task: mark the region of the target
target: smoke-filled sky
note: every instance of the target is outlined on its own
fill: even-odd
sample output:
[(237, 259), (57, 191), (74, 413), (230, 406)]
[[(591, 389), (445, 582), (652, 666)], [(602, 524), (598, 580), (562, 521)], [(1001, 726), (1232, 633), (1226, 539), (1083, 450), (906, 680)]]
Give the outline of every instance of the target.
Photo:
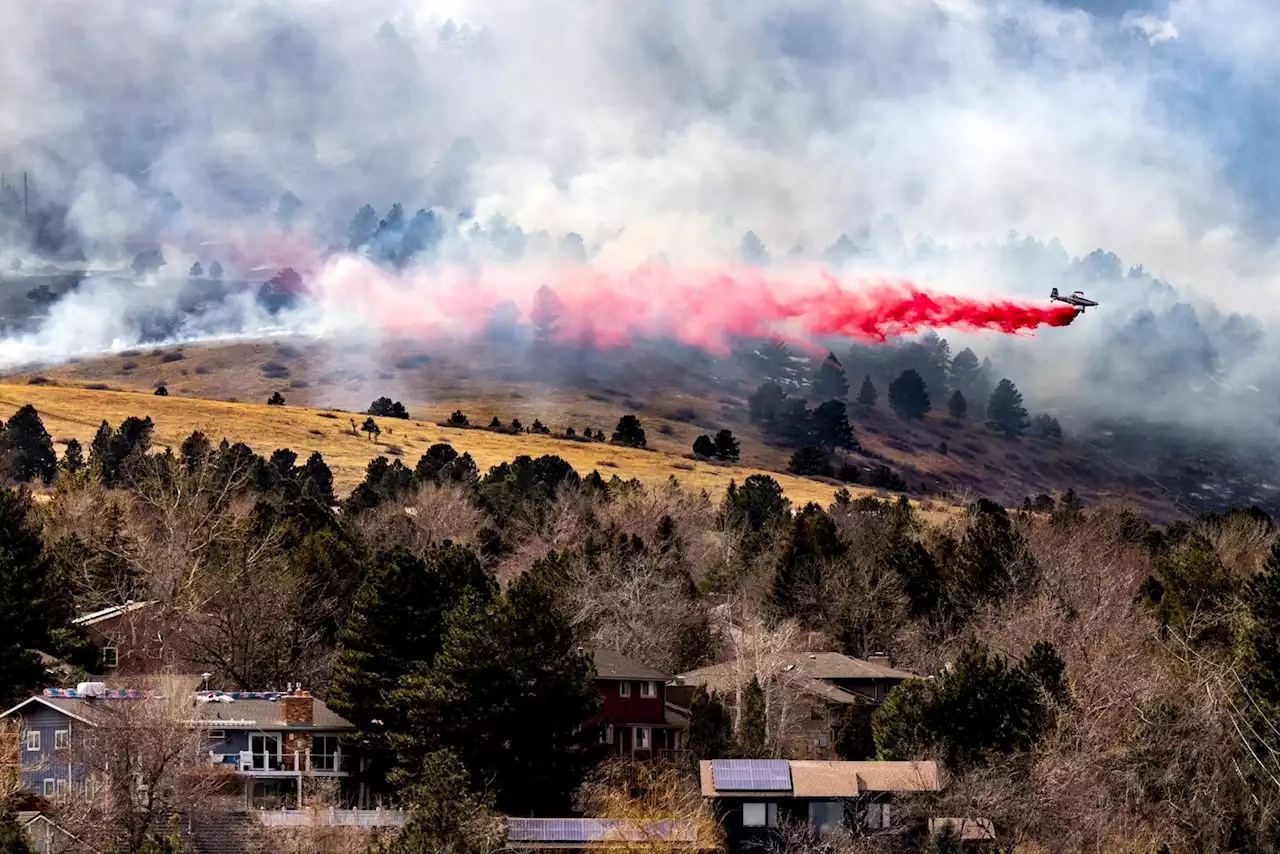
[(233, 235), (290, 189), (319, 233), (333, 232), (362, 204), (442, 207), (518, 222), (525, 232), (580, 233), (601, 263), (631, 266), (659, 253), (678, 263), (736, 257), (743, 232), (753, 230), (776, 257), (798, 248), (812, 254), (891, 215), (909, 241), (919, 234), (945, 244), (1002, 240), (1010, 230), (1059, 240), (1073, 256), (1103, 247), (1234, 308), (1257, 306), (1279, 267), (1280, 179), (1270, 168), (1275, 117), (1267, 107), (1279, 69), (1280, 7), (1266, 0), (1152, 0), (1145, 2), (1006, 0), (611, 2), (480, 0), (382, 2), (162, 0), (156, 3), (2, 0), (0, 26), (11, 35), (0, 58), (0, 164), (8, 174), (28, 168), (39, 185), (71, 201), (76, 227), (106, 248), (143, 231), (162, 192), (181, 200), (183, 225)]

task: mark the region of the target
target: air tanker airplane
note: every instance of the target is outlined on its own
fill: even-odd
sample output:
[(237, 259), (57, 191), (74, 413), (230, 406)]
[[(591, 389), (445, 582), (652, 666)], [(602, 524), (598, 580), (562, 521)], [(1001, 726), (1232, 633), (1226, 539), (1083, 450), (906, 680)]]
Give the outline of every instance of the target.
[(1083, 313), (1087, 307), (1094, 307), (1098, 306), (1098, 302), (1085, 298), (1082, 291), (1076, 291), (1067, 296), (1060, 296), (1056, 287), (1051, 290), (1050, 297), (1051, 301), (1060, 301), (1078, 308), (1079, 313)]

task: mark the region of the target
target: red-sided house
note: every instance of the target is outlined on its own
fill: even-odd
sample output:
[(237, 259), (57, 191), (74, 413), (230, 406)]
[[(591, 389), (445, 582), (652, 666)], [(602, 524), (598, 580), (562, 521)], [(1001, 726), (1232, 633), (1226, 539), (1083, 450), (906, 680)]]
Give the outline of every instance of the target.
[(666, 699), (667, 682), (672, 678), (643, 663), (609, 650), (593, 648), (592, 653), (597, 673), (596, 683), (603, 700), (603, 707), (594, 723), (600, 727), (602, 740), (618, 754), (638, 759), (654, 758), (662, 754), (684, 749), (688, 718), (669, 708)]

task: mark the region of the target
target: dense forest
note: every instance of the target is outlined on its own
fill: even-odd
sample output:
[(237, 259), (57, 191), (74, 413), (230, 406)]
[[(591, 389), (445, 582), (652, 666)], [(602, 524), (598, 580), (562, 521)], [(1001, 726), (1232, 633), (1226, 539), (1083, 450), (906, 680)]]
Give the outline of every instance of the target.
[[(593, 710), (592, 667), (578, 645), (613, 649), (674, 673), (733, 658), (758, 662), (783, 649), (824, 648), (859, 657), (888, 652), (897, 666), (932, 678), (899, 685), (872, 716), (850, 714), (837, 748), (843, 758), (939, 758), (949, 773), (944, 793), (915, 807), (930, 814), (990, 816), (1004, 848), (1034, 842), (1048, 850), (1271, 850), (1277, 830), (1276, 704), (1280, 702), (1280, 544), (1265, 512), (1232, 510), (1156, 528), (1123, 506), (1084, 507), (1072, 494), (1016, 512), (985, 500), (954, 509), (838, 494), (831, 506), (792, 507), (772, 478), (752, 475), (717, 502), (671, 482), (661, 488), (577, 473), (558, 457), (519, 457), (483, 473), (446, 444), (433, 447), (412, 467), (378, 458), (350, 497), (335, 496), (325, 460), (279, 449), (266, 456), (194, 433), (177, 450), (152, 448), (149, 418), (102, 426), (88, 451), (73, 443), (59, 460), (36, 412), (27, 407), (5, 424), (3, 443), (9, 479), (49, 483), (45, 501), (20, 484), (0, 495), (0, 697), (14, 701), (50, 682), (38, 652), (87, 668), (89, 649), (70, 621), (75, 614), (130, 600), (150, 599), (176, 618), (182, 657), (220, 688), (249, 690), (301, 681), (358, 725), (377, 789), (420, 815), (394, 843), (407, 850), (478, 850), (484, 837), (470, 822), (430, 820), (467, 804), (466, 814), (563, 814), (579, 805), (597, 759), (598, 736), (578, 726)], [(716, 695), (696, 697), (689, 745), (694, 756), (779, 756), (788, 731), (786, 685), (764, 678), (751, 686), (762, 698), (733, 715)]]

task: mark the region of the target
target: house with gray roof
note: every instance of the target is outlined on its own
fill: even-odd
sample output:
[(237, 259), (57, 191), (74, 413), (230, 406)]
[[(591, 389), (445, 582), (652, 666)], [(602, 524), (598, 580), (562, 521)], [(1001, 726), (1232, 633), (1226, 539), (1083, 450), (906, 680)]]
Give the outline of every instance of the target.
[[(206, 761), (228, 772), (248, 806), (266, 808), (295, 805), (306, 781), (321, 779), (336, 782), (341, 802), (364, 807), (368, 795), (357, 779), (361, 760), (350, 750), (350, 738), (357, 728), (304, 690), (284, 692), (191, 692), (191, 718), (184, 723), (203, 734), (207, 745)], [(148, 702), (156, 698), (152, 692), (136, 689), (108, 689), (101, 683), (83, 683), (75, 690), (47, 689), (0, 714), (0, 721), (17, 720), (17, 764), (22, 791), (50, 799), (86, 784), (86, 772), (77, 758), (86, 743), (85, 733), (95, 728), (119, 726), (129, 717), (120, 713), (120, 704)]]

